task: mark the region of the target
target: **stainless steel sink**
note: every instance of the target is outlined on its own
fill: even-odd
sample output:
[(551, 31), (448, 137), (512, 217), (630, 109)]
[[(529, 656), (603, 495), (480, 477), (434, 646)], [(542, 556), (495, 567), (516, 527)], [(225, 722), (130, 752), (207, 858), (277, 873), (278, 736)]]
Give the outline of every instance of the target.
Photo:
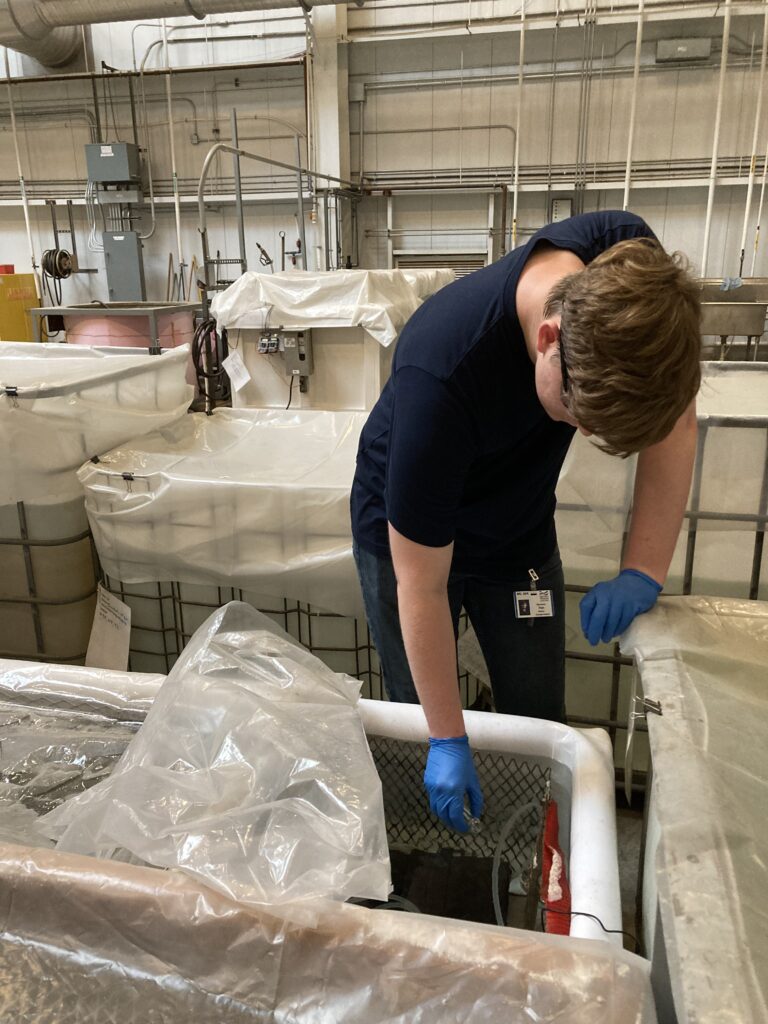
[[(764, 332), (768, 302), (748, 301), (726, 301), (703, 301), (701, 305), (702, 312), (701, 335), (714, 335), (722, 337), (738, 337), (759, 338)], [(721, 296), (728, 294), (721, 292)]]

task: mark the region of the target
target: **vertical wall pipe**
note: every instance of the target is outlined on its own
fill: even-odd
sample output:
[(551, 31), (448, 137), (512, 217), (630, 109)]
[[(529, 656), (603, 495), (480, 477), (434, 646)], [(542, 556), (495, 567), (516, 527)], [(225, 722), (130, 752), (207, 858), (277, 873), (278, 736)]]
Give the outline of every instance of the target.
[(704, 238), (702, 255), (701, 276), (706, 278), (708, 267), (708, 257), (714, 199), (716, 184), (718, 151), (725, 81), (726, 77), (732, 6), (732, 0), (726, 0), (720, 67), (720, 72), (713, 139), (713, 145), (705, 223)]
[(522, 1), (520, 16), (521, 20), (520, 31), (520, 40), (518, 82), (518, 103), (515, 138), (515, 164), (513, 197), (511, 249), (515, 249), (517, 242), (517, 234), (520, 175), (520, 146), (521, 118), (523, 102), (525, 35), (525, 14), (526, 0)]
[(765, 0), (765, 7), (759, 81), (751, 153), (750, 168), (740, 250), (739, 277), (743, 272), (749, 217), (756, 174), (758, 138), (761, 117), (766, 65), (766, 56), (768, 48), (768, 0)]
[(755, 234), (751, 270), (751, 276), (755, 276), (755, 270), (760, 234), (760, 228), (764, 199), (766, 184), (766, 173), (768, 170), (768, 146), (767, 144), (765, 154), (761, 184), (761, 188), (757, 219), (755, 230)]
[[(241, 270), (242, 274), (247, 271), (247, 261), (244, 222), (244, 212), (242, 192), (242, 185), (239, 152), (234, 152), (233, 157), (233, 170), (235, 189), (235, 196)], [(231, 109), (231, 123), (232, 145), (236, 151), (239, 146), (236, 108)]]
[(167, 28), (165, 19), (162, 19), (162, 34), (167, 72), (166, 79), (166, 93), (169, 128), (169, 139), (176, 228), (178, 264), (180, 279), (180, 299), (186, 298), (185, 292), (184, 271), (186, 267), (183, 250), (181, 227), (181, 212), (175, 146), (172, 96), (170, 63)]
[(635, 128), (640, 65), (643, 33), (644, 0), (639, 0), (637, 27), (630, 114), (628, 136), (623, 205), (622, 210), (628, 210), (631, 178), (632, 157)]
[(297, 185), (297, 224), (301, 246), (301, 254), (302, 268), (308, 271), (308, 254), (305, 231), (305, 220), (303, 190), (302, 155), (301, 150), (301, 140), (298, 131), (295, 136), (297, 153), (297, 167), (299, 168), (296, 173)]
[(550, 96), (548, 123), (547, 185), (546, 208), (547, 221), (551, 220), (552, 168), (555, 112), (555, 99), (557, 72), (558, 41), (560, 10), (560, 0), (556, 0), (555, 23), (552, 45), (552, 86)]
[(42, 302), (42, 295), (41, 286), (37, 271), (35, 252), (32, 236), (28, 197), (27, 197), (19, 147), (11, 80), (8, 52), (7, 46), (4, 50), (5, 67), (10, 116), (22, 204), (28, 243), (31, 265), (38, 300)]

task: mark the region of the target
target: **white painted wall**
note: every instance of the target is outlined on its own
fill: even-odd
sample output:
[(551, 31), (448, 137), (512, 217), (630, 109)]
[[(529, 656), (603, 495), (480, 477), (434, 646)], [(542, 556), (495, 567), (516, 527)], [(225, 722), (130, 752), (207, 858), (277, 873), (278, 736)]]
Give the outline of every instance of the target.
[[(468, 186), (464, 192), (394, 195), (392, 249), (484, 249), (487, 243), (487, 190), (471, 188), (474, 174), (512, 185), (517, 108), (520, 4), (511, 0), (439, 4), (400, 0), (339, 11), (338, 96), (334, 97), (328, 75), (320, 85), (310, 123), (316, 139), (313, 157), (319, 170), (347, 172), (357, 181), (361, 90), (364, 86), (364, 171), (375, 185), (404, 179), (408, 172), (441, 172)], [(634, 153), (637, 162), (700, 162), (687, 171), (700, 182), (677, 188), (633, 187), (630, 207), (647, 218), (667, 247), (685, 251), (696, 269), (700, 263), (718, 72), (717, 47), (724, 20), (715, 3), (691, 3), (661, 21), (648, 0), (642, 60), (651, 66), (657, 39), (686, 34), (714, 38), (712, 66), (641, 74)], [(296, 144), (274, 117), (307, 131), (303, 68), (296, 66), (266, 70), (220, 69), (172, 78), (174, 135), (183, 200), (183, 246), (187, 260), (200, 254), (193, 195), (205, 154), (215, 140), (228, 141), (230, 109), (237, 108), (242, 146), (267, 156), (293, 164)], [(585, 210), (621, 206), (634, 47), (633, 2), (599, 0), (587, 127), (587, 164), (591, 180), (583, 199)], [(742, 157), (741, 173), (717, 188), (710, 248), (710, 274), (736, 274), (757, 92), (762, 8), (756, 2), (734, 3), (731, 61), (752, 57), (751, 67), (733, 66), (728, 71), (720, 149), (723, 157)], [(15, 85), (14, 94), (18, 107), (56, 109), (19, 122), (23, 173), (36, 202), (48, 195), (81, 199), (85, 180), (83, 148), (90, 136), (85, 110), (93, 105), (87, 81)], [(169, 47), (172, 66), (183, 67), (289, 58), (305, 50), (304, 21), (299, 11), (223, 15), (204, 24), (185, 18), (168, 23), (171, 40), (196, 39)], [(522, 172), (547, 165), (549, 145), (554, 0), (527, 0), (526, 73), (520, 144)], [(579, 77), (563, 77), (580, 69), (584, 45), (583, 0), (560, 0), (552, 144), (553, 180), (571, 179), (577, 148)], [(169, 130), (163, 77), (145, 78), (153, 169), (159, 194), (157, 231), (144, 248), (149, 297), (164, 298), (169, 255), (176, 247), (170, 180)], [(278, 261), (282, 229), (292, 249), (297, 235), (293, 177), (258, 164), (242, 162), (246, 192), (262, 196), (245, 207), (249, 266), (259, 269), (256, 240)], [(128, 69), (145, 59), (148, 70), (164, 65), (160, 23), (93, 25), (93, 62)], [(0, 92), (0, 198), (11, 205), (0, 208), (0, 261), (29, 266), (4, 90)], [(359, 206), (361, 265), (382, 268), (388, 261), (386, 198), (374, 193)], [(107, 297), (102, 255), (85, 252), (85, 211), (76, 209), (80, 262), (99, 268), (99, 275), (64, 283), (65, 301)], [(131, 137), (126, 81), (112, 80), (112, 106), (98, 86), (102, 119), (109, 121), (109, 136)], [(237, 231), (231, 202), (210, 211), (211, 248), (227, 258), (237, 256)], [(548, 220), (546, 191), (524, 183), (519, 202), (519, 241)], [(53, 245), (48, 211), (34, 208), (31, 226), (36, 252)], [(231, 160), (222, 155), (211, 174), (209, 192), (232, 193)], [(449, 86), (382, 88), (404, 79), (453, 78)], [(14, 74), (39, 71), (30, 60), (12, 57)], [(768, 276), (768, 246), (761, 246), (756, 272)], [(768, 139), (768, 102), (759, 132), (761, 154)], [(600, 187), (607, 163), (618, 179), (609, 187)], [(750, 219), (749, 247), (757, 214), (758, 186)], [(310, 246), (317, 243), (308, 215)], [(345, 102), (347, 67), (350, 93)]]

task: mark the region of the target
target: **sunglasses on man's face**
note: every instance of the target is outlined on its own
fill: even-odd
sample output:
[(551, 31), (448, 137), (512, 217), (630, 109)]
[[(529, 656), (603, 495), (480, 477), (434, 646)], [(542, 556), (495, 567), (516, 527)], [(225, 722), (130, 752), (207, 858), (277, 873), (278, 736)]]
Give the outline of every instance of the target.
[(565, 405), (568, 405), (569, 385), (569, 374), (567, 361), (563, 344), (562, 332), (561, 332), (559, 344), (559, 349), (562, 383), (561, 397)]

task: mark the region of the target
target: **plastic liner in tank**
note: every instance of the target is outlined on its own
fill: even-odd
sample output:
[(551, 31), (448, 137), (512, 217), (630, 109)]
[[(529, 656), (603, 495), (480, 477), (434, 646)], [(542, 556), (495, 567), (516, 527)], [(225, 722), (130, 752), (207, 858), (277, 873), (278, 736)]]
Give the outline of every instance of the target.
[(4, 442), (0, 455), (0, 507), (22, 501), (43, 505), (58, 504), (83, 494), (74, 472), (84, 461), (126, 440), (162, 427), (184, 415), (194, 394), (184, 378), (189, 352), (187, 346), (151, 357), (145, 350), (127, 349), (105, 350), (54, 344), (4, 343), (0, 351), (0, 388), (4, 393), (0, 408), (0, 428)]
[(234, 601), (212, 615), (193, 637), (158, 694), (144, 724), (108, 780), (67, 802), (40, 822), (61, 850), (104, 856), (126, 853), (159, 867), (178, 867), (241, 902), (273, 905), (319, 897), (386, 899), (391, 885), (381, 789), (357, 707), (360, 683), (332, 672), (252, 607)]
[(128, 583), (156, 580), (216, 584), (234, 580), (238, 587), (281, 598), (286, 595), (341, 614), (364, 615), (352, 553), (349, 498), (359, 437), (366, 413), (314, 410), (219, 409), (211, 416), (192, 414), (165, 429), (103, 454), (99, 463), (86, 463), (78, 474), (86, 492), (86, 506), (104, 571), (111, 577)]
[(635, 656), (644, 695), (659, 702), (663, 713), (646, 715), (654, 771), (653, 784), (649, 797), (649, 831), (644, 886), (644, 930), (649, 957), (668, 966), (677, 1019), (705, 1024), (733, 1021), (768, 1024), (768, 759), (768, 603), (709, 597), (662, 598), (653, 612), (638, 617), (622, 641), (622, 650)]

